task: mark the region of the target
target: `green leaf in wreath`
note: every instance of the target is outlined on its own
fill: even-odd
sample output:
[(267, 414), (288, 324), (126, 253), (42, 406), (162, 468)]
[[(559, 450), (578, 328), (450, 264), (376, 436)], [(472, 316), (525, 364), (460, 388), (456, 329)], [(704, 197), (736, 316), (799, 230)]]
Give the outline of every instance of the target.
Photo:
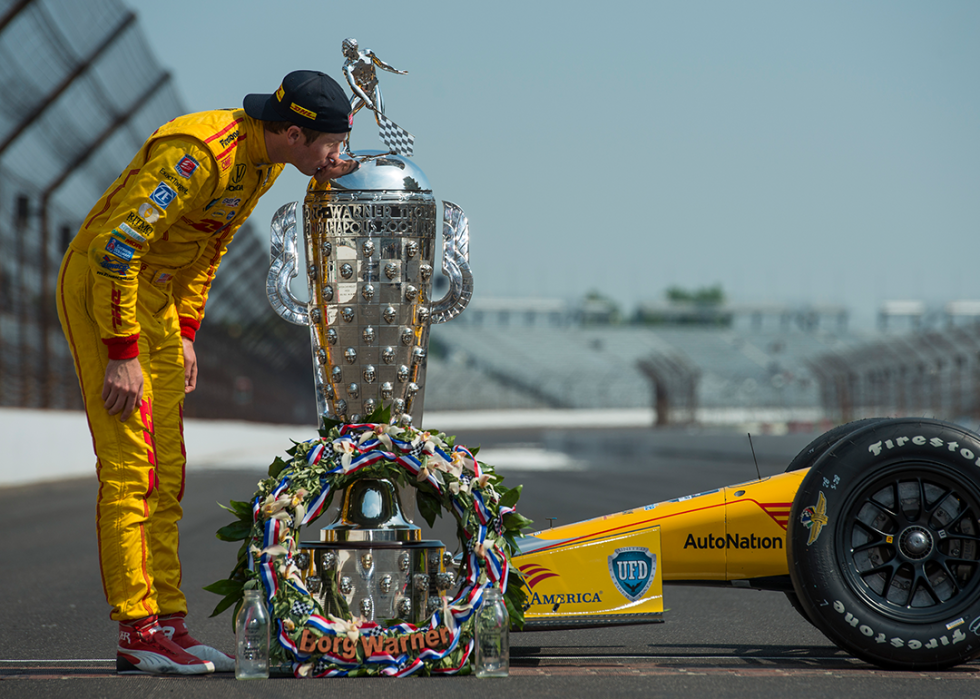
[(252, 528), (252, 521), (239, 521), (233, 523), (219, 529), (216, 533), (216, 537), (221, 540), (231, 542), (244, 540), (250, 535)]
[[(227, 609), (236, 603), (240, 604), (243, 598), (243, 594), (240, 589), (238, 593), (226, 595), (216, 606), (208, 618), (215, 617), (219, 615)], [(233, 625), (234, 623), (234, 616), (237, 616), (237, 607), (236, 609), (236, 613), (233, 617)]]
[(420, 513), (430, 527), (434, 527), (436, 518), (442, 514), (442, 507), (441, 502), (438, 497), (420, 488), (416, 489), (416, 502)]
[(326, 439), (330, 437), (330, 432), (342, 424), (343, 422), (331, 419), (324, 415), (321, 419), (322, 421), (322, 426), (318, 431), (321, 437)]
[(533, 524), (533, 521), (516, 512), (505, 514), (502, 521), (506, 529), (519, 531), (530, 528)]
[(519, 630), (523, 629), (525, 621), (522, 605), (515, 605), (508, 589), (508, 593), (505, 597), (505, 604), (508, 610), (510, 621), (510, 629)]
[(517, 503), (522, 493), (523, 485), (520, 485), (506, 490), (506, 492), (502, 495), (499, 503), (500, 507), (514, 507)]
[(240, 519), (252, 520), (252, 505), (250, 502), (230, 500), (229, 506), (227, 506), (217, 502), (218, 506), (227, 511), (235, 515)]
[(385, 406), (382, 405), (377, 408), (371, 413), (364, 418), (363, 422), (376, 424), (380, 423), (387, 424), (390, 422), (391, 412), (391, 405)]
[(289, 466), (287, 462), (277, 456), (268, 469), (268, 476), (271, 478), (276, 478), (283, 470)]
[(244, 587), (244, 582), (235, 580), (223, 579), (210, 584), (202, 588), (206, 591), (221, 595), (241, 594)]

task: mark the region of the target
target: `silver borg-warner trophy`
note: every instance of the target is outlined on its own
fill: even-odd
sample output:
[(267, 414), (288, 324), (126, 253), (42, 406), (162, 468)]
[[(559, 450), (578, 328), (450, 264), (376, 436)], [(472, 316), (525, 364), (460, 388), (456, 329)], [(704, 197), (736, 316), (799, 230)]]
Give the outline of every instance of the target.
[[(392, 418), (404, 424), (421, 424), (430, 324), (448, 321), (462, 312), (472, 296), (473, 282), (468, 260), (469, 225), (460, 207), (444, 200), (442, 271), (449, 279), (449, 290), (439, 301), (432, 301), (437, 206), (426, 176), (407, 156), (403, 135), (394, 141), (378, 120), (389, 152), (352, 153), (361, 168), (331, 182), (329, 191), (310, 190), (301, 209), (309, 302), (298, 301), (289, 286), (298, 273), (297, 202), (280, 207), (271, 224), (271, 266), (267, 279), (267, 294), (275, 311), (285, 320), (310, 327), (317, 406), (322, 427), (324, 419), (357, 423), (380, 407), (390, 406)], [(382, 479), (360, 479), (347, 489), (338, 519), (320, 531), (320, 542), (303, 542), (300, 566), (309, 591), (326, 606), (326, 588), (338, 589), (351, 612), (372, 619), (400, 618), (420, 623), (454, 581), (451, 560), (440, 541), (421, 541), (421, 530), (404, 517), (397, 488)], [(375, 83), (369, 108), (380, 118), (380, 96)], [(344, 48), (350, 62), (357, 43), (347, 39)]]
[(468, 221), (459, 206), (443, 201), (443, 249), (442, 270), (449, 280), (449, 290), (441, 300), (432, 302), (436, 204), (426, 177), (416, 165), (402, 156), (388, 154), (364, 161), (359, 169), (332, 182), (330, 191), (309, 191), (302, 210), (310, 301), (304, 304), (293, 296), (288, 281), (297, 275), (297, 202), (285, 205), (274, 215), (271, 230), (272, 263), (267, 282), (267, 293), (274, 309), (284, 320), (311, 327), (318, 415), (343, 422), (357, 422), (385, 404), (404, 423), (421, 423), (429, 328), (432, 323), (442, 323), (460, 314), (471, 298), (473, 285), (468, 259)]

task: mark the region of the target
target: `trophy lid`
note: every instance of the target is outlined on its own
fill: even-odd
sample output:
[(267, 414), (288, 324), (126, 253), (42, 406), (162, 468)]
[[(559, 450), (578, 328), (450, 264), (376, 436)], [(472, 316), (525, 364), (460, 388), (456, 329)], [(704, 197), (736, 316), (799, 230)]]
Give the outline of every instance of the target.
[[(409, 159), (399, 155), (387, 154), (382, 151), (359, 151), (353, 154), (354, 158), (360, 161), (360, 167), (355, 171), (331, 181), (331, 188), (337, 190), (366, 190), (409, 191), (418, 192), (432, 190), (425, 173)], [(364, 155), (367, 159), (361, 160)]]

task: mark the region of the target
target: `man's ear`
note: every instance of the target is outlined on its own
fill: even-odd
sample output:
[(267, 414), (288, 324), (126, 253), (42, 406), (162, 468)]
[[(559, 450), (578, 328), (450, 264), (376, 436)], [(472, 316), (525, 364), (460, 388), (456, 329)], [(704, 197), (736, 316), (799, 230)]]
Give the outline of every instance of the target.
[(290, 125), (285, 132), (288, 145), (294, 145), (300, 141), (303, 137), (300, 127), (295, 125)]

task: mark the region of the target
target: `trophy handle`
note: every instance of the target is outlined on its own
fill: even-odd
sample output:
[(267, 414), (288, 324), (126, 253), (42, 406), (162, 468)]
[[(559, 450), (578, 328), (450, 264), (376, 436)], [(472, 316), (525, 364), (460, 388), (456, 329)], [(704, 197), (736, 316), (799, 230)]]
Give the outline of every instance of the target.
[(299, 202), (292, 202), (279, 208), (273, 217), (270, 230), (271, 264), (267, 278), (266, 289), (268, 298), (273, 308), (280, 317), (292, 323), (305, 326), (309, 324), (308, 306), (294, 297), (289, 286), (289, 281), (297, 276), (297, 254), (296, 209)]
[(446, 294), (432, 309), (430, 319), (432, 324), (445, 322), (458, 316), (467, 306), (472, 296), (473, 288), (473, 278), (469, 262), (469, 239), (468, 220), (462, 210), (456, 205), (448, 201), (443, 201), (443, 234), (444, 244), (443, 248), (442, 273), (449, 278), (450, 287)]

